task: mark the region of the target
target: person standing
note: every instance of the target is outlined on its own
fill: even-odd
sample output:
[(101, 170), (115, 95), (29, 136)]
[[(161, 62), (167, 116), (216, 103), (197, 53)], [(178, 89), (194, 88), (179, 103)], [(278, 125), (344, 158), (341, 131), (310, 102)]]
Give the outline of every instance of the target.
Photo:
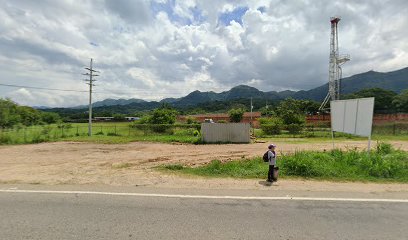
[(273, 182), (274, 178), (274, 171), (276, 163), (276, 153), (275, 151), (276, 145), (272, 144), (271, 143), (268, 147), (268, 162), (269, 166), (268, 177), (267, 181), (269, 182)]

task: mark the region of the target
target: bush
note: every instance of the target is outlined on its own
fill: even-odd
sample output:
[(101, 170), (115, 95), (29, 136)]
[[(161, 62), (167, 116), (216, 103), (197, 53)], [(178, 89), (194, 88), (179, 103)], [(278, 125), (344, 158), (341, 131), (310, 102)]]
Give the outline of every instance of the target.
[(289, 124), (285, 126), (286, 130), (291, 134), (298, 134), (303, 130), (304, 126), (303, 124)]
[(200, 136), (200, 132), (198, 130), (194, 130), (193, 135), (196, 137)]
[(12, 144), (13, 142), (12, 138), (7, 134), (0, 134), (0, 144)]
[(47, 141), (47, 139), (46, 139), (39, 133), (35, 133), (32, 138), (31, 143), (41, 143)]
[(238, 109), (231, 109), (229, 112), (229, 117), (231, 122), (233, 122), (237, 123), (241, 121), (243, 117), (244, 111), (244, 109), (240, 108), (236, 108)]
[(171, 130), (172, 128), (172, 126), (164, 124), (159, 124), (155, 125), (152, 125), (151, 128), (153, 132), (160, 133), (164, 133)]
[(174, 124), (176, 120), (177, 113), (178, 112), (172, 109), (162, 108), (160, 109), (155, 109), (149, 120), (149, 123), (152, 124)]
[(376, 149), (377, 149), (377, 153), (382, 154), (390, 154), (393, 150), (392, 145), (387, 143), (381, 143), (383, 142), (379, 143), (378, 142)]
[(186, 123), (189, 124), (197, 124), (198, 123), (197, 119), (191, 117), (187, 117), (186, 119)]
[(283, 124), (283, 121), (279, 118), (261, 118), (259, 119), (260, 125), (260, 127), (264, 134), (269, 135), (279, 135), (281, 132)]
[[(403, 182), (408, 182), (408, 153), (404, 151), (396, 150), (386, 147), (382, 144), (381, 149), (387, 149), (384, 151), (373, 151), (369, 154), (365, 151), (350, 150), (348, 151), (335, 150), (326, 152), (308, 151), (301, 151), (288, 155), (279, 155), (277, 164), (280, 169), (280, 176), (290, 176), (336, 180), (389, 180)], [(187, 173), (207, 176), (253, 178), (265, 177), (269, 167), (263, 162), (261, 157), (250, 160), (237, 160), (225, 162), (213, 161), (206, 165), (194, 168), (188, 167), (184, 167), (181, 171)]]

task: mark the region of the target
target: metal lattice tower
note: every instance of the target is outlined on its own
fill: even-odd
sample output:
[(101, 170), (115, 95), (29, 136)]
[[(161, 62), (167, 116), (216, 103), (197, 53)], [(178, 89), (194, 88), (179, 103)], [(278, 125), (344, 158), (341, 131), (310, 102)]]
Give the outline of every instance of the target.
[(331, 25), (330, 48), (329, 67), (329, 91), (326, 97), (322, 103), (319, 109), (320, 110), (324, 109), (327, 103), (331, 100), (340, 100), (340, 81), (342, 76), (342, 72), (341, 65), (350, 60), (350, 56), (346, 55), (340, 56), (338, 46), (338, 23), (341, 18), (339, 17), (333, 17), (330, 19)]

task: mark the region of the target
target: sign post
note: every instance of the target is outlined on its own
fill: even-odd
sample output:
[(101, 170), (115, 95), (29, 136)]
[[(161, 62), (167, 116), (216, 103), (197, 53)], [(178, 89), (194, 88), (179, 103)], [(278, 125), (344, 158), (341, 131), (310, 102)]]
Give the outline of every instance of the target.
[(369, 154), (371, 146), (371, 137), (373, 117), (374, 107), (374, 98), (358, 98), (360, 99), (341, 100), (331, 101), (330, 105), (331, 107), (331, 125), (332, 129), (333, 149), (334, 147), (334, 131), (346, 133), (355, 135), (368, 137), (368, 143), (367, 150)]

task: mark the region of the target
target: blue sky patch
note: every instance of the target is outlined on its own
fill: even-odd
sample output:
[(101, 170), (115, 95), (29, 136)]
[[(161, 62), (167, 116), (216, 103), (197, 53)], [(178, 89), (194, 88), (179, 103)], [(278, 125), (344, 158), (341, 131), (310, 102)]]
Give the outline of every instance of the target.
[(154, 2), (151, 3), (151, 9), (154, 15), (156, 15), (160, 12), (165, 12), (168, 16), (171, 22), (180, 23), (178, 24), (185, 25), (192, 25), (199, 24), (205, 21), (206, 20), (204, 16), (202, 14), (202, 10), (197, 7), (192, 8), (188, 9), (191, 11), (192, 15), (192, 19), (184, 17), (177, 15), (174, 11), (175, 4), (175, 0), (169, 0), (164, 3), (160, 3)]
[(233, 10), (234, 11), (229, 12), (225, 12), (220, 15), (219, 17), (219, 21), (225, 25), (230, 25), (231, 20), (232, 21), (235, 21), (242, 25), (242, 18), (248, 9), (248, 7), (238, 7)]

